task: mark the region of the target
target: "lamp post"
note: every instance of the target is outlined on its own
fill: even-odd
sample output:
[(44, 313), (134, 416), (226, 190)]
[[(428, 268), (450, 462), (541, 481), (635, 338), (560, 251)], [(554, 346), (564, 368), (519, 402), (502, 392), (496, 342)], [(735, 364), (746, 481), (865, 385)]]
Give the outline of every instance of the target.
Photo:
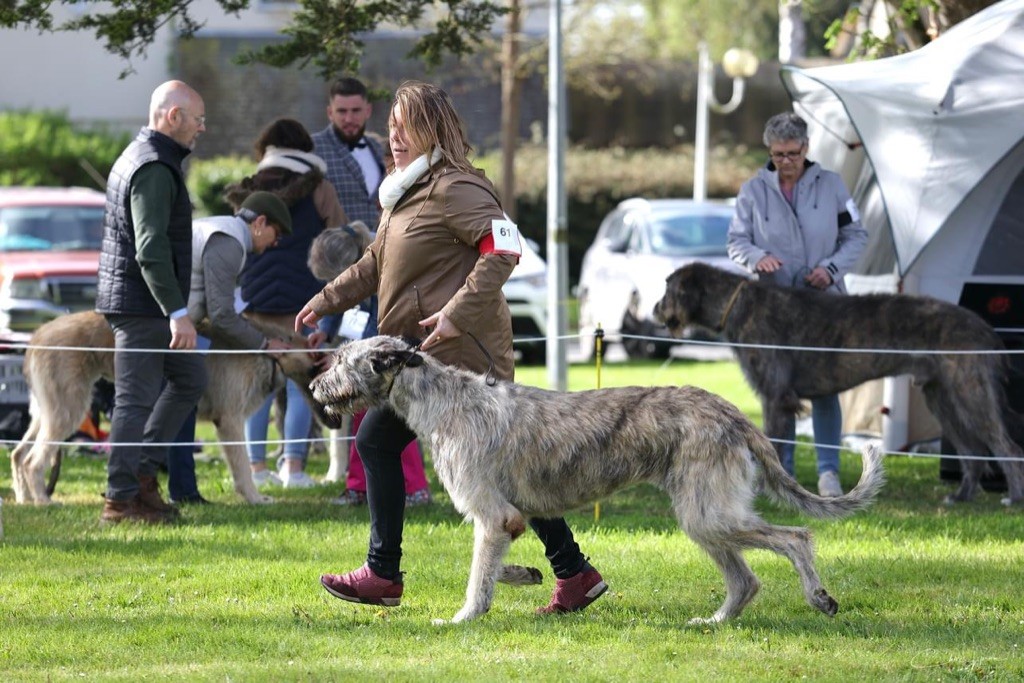
[(708, 118), (710, 110), (723, 115), (734, 111), (740, 104), (744, 95), (745, 79), (753, 75), (757, 70), (759, 62), (756, 56), (748, 50), (733, 48), (724, 53), (722, 65), (727, 75), (733, 78), (733, 87), (731, 99), (725, 104), (718, 103), (713, 92), (714, 78), (714, 66), (711, 60), (706, 43), (700, 42), (698, 47), (697, 108), (695, 132), (694, 175), (693, 200), (705, 202), (707, 195)]

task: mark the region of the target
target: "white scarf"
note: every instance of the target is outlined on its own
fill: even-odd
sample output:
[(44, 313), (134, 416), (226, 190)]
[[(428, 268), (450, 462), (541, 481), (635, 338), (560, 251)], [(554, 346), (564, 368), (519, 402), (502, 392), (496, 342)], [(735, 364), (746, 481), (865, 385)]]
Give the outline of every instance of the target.
[(326, 163), (317, 155), (295, 149), (268, 146), (256, 170), (262, 170), (273, 167), (283, 168), (301, 174), (308, 173), (315, 169), (325, 174), (327, 170)]
[(441, 157), (441, 150), (435, 147), (430, 157), (429, 163), (426, 153), (420, 156), (412, 162), (403, 170), (396, 169), (383, 180), (379, 189), (379, 198), (382, 206), (390, 211), (414, 183), (427, 172), (430, 166), (436, 163)]

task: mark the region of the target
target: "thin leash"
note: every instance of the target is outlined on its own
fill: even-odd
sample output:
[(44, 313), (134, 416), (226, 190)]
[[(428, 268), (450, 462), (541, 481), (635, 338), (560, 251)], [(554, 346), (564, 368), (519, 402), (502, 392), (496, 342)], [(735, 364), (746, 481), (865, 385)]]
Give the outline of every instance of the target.
[[(487, 359), (488, 363), (488, 368), (485, 374), (485, 383), (489, 386), (495, 386), (497, 383), (497, 379), (494, 375), (494, 362), (491, 355), (484, 346), (472, 332), (465, 333), (473, 340)], [(410, 361), (420, 349), (423, 342), (422, 339), (409, 351), (392, 377), (388, 388), (387, 395), (390, 396), (397, 376), (405, 369)]]
[(420, 349), (423, 342), (421, 339), (406, 355), (402, 362), (399, 365), (397, 370), (392, 377), (387, 390), (387, 396), (390, 397), (394, 383), (398, 376), (407, 366), (410, 361)]
[(485, 383), (489, 386), (495, 386), (497, 383), (497, 378), (493, 375), (494, 367), (494, 362), (491, 355), (484, 346), (473, 333), (467, 331), (468, 336), (473, 340), (487, 359), (488, 363), (488, 368), (485, 374)]

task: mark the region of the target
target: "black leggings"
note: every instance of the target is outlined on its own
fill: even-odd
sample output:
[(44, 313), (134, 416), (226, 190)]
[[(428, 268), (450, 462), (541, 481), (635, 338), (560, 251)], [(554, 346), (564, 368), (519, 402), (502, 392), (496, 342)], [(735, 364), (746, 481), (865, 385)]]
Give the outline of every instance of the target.
[[(401, 453), (407, 444), (416, 437), (400, 417), (388, 408), (370, 408), (361, 422), (356, 437), (356, 445), (363, 462), (366, 478), (371, 531), (367, 562), (371, 569), (382, 578), (394, 579), (400, 574), (401, 550), (405, 505), (405, 484), (401, 461)], [(528, 522), (545, 547), (545, 554), (557, 578), (569, 578), (584, 569), (586, 562), (564, 518), (543, 519), (531, 518)]]

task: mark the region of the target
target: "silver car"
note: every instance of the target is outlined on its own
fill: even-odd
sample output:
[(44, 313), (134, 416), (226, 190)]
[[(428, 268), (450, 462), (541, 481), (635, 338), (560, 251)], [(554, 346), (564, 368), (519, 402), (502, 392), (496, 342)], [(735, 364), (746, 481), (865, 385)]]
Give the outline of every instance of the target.
[(726, 250), (727, 231), (734, 211), (730, 203), (708, 202), (699, 203), (685, 199), (648, 199), (634, 198), (621, 202), (602, 222), (593, 243), (584, 256), (578, 289), (581, 350), (584, 358), (591, 359), (595, 346), (594, 334), (599, 325), (604, 331), (604, 342), (621, 342), (630, 358), (667, 357), (673, 345), (665, 328), (653, 318), (653, 307), (665, 292), (665, 279), (678, 268), (690, 262), (699, 261), (746, 275), (744, 270), (730, 260)]

